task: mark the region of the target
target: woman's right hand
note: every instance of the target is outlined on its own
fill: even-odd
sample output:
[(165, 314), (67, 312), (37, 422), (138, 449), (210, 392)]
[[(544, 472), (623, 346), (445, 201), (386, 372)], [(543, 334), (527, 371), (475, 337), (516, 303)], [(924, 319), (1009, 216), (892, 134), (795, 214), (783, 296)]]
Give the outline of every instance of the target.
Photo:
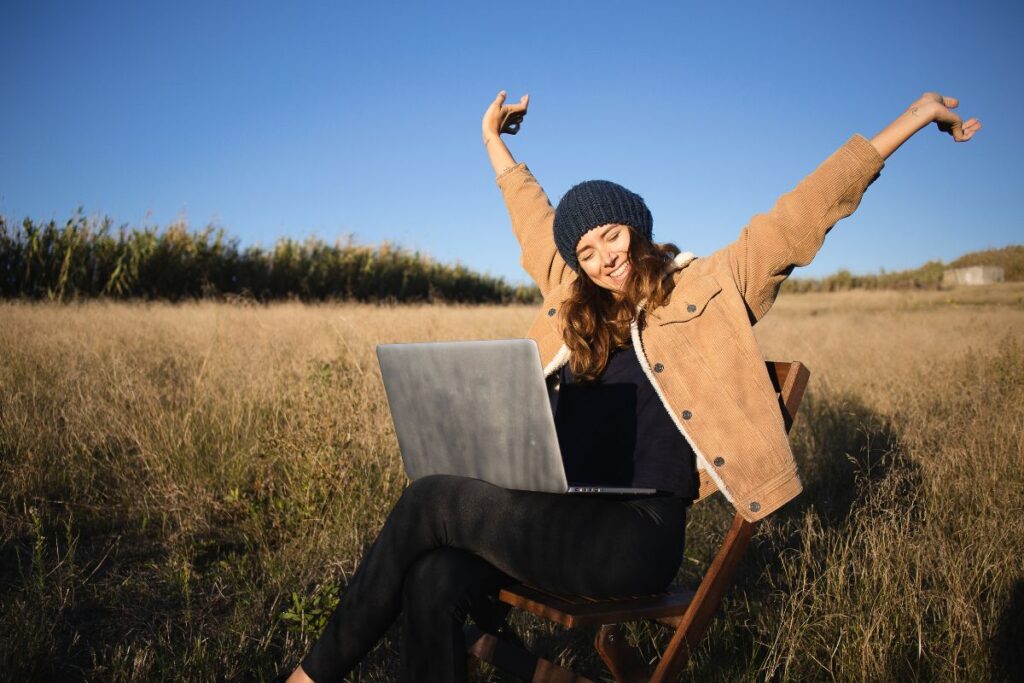
[(928, 114), (936, 124), (939, 130), (952, 136), (956, 142), (963, 142), (971, 139), (976, 132), (982, 128), (981, 122), (976, 118), (969, 119), (965, 122), (951, 110), (959, 106), (958, 98), (945, 96), (935, 92), (926, 92), (911, 106), (911, 111), (915, 112), (921, 109), (927, 110)]
[(502, 90), (490, 104), (484, 114), (482, 121), (482, 129), (483, 141), (486, 146), (491, 139), (498, 138), (503, 133), (514, 135), (519, 131), (520, 125), (527, 112), (529, 100), (529, 95), (523, 95), (517, 104), (505, 105), (506, 91)]

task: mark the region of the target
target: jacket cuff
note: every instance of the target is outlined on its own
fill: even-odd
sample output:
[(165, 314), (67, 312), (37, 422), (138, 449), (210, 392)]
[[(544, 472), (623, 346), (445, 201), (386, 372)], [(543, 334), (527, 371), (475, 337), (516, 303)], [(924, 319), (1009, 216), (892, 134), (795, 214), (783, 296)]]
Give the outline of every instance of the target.
[(760, 487), (750, 494), (741, 498), (737, 497), (734, 502), (737, 512), (748, 521), (755, 522), (771, 514), (800, 494), (803, 487), (795, 468)]
[(506, 169), (497, 175), (496, 180), (500, 188), (503, 181), (513, 174), (518, 172), (522, 172), (530, 176), (530, 171), (524, 162), (520, 162)]
[(850, 138), (841, 149), (842, 153), (846, 155), (866, 173), (876, 175), (885, 166), (885, 161), (872, 144), (862, 135), (857, 133)]

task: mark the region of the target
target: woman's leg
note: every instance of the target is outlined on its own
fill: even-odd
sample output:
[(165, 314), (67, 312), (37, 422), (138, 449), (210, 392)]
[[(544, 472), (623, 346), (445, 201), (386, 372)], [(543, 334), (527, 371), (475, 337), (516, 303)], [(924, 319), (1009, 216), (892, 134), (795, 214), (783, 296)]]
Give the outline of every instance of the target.
[(340, 680), (376, 643), (398, 615), (402, 606), (402, 592), (407, 572), (423, 553), (442, 547), (455, 547), (471, 552), (517, 580), (553, 591), (608, 596), (659, 591), (672, 580), (681, 560), (685, 525), (685, 504), (676, 498), (634, 499), (604, 496), (575, 496), (508, 490), (474, 479), (441, 475), (418, 479), (406, 489), (352, 579), (322, 635), (303, 662), (302, 667), (317, 682)]
[(423, 554), (407, 572), (403, 588), (401, 658), (402, 680), (408, 682), (445, 682), (466, 680), (467, 659), (463, 631), (467, 615), (473, 615), (474, 621), (481, 622), (480, 611), (491, 611), (493, 598), (501, 588), (516, 581), (473, 553), (454, 548), (440, 548)]

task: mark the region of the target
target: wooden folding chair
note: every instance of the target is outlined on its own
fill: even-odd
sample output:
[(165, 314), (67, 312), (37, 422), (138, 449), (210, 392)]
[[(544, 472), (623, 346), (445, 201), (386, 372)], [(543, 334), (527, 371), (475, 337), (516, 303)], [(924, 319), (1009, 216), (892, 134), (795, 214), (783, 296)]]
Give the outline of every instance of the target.
[[(498, 598), (509, 605), (569, 627), (600, 625), (594, 645), (616, 681), (629, 683), (647, 681), (662, 683), (675, 680), (686, 666), (691, 651), (700, 640), (715, 613), (752, 536), (755, 524), (736, 514), (732, 525), (705, 576), (695, 591), (681, 586), (672, 586), (663, 594), (612, 600), (599, 600), (577, 595), (553, 595), (525, 585), (512, 586), (501, 591)], [(472, 625), (465, 630), (471, 668), (479, 661), (487, 661), (526, 681), (555, 683), (570, 682), (585, 683), (588, 679), (531, 654), (508, 639), (489, 634)], [(650, 672), (627, 642), (621, 624), (646, 619), (674, 628), (675, 632), (654, 671)], [(780, 406), (788, 432), (795, 417), (810, 375), (808, 369), (798, 362), (769, 362), (767, 368), (779, 398)]]

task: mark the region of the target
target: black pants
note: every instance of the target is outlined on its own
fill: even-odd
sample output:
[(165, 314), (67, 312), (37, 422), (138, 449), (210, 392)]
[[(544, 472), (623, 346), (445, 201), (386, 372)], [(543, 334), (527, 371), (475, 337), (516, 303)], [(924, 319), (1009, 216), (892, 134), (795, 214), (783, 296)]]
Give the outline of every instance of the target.
[(520, 581), (551, 591), (609, 597), (658, 592), (673, 580), (682, 558), (687, 500), (669, 496), (630, 497), (551, 494), (503, 489), (479, 480), (450, 476), (431, 476), (414, 481), (403, 493), (345, 591), (322, 636), (302, 663), (303, 669), (318, 683), (341, 680), (373, 647), (399, 615), (403, 613), (402, 668), (403, 680), (460, 681), (466, 678), (466, 656), (461, 629), (467, 613), (504, 585)]

